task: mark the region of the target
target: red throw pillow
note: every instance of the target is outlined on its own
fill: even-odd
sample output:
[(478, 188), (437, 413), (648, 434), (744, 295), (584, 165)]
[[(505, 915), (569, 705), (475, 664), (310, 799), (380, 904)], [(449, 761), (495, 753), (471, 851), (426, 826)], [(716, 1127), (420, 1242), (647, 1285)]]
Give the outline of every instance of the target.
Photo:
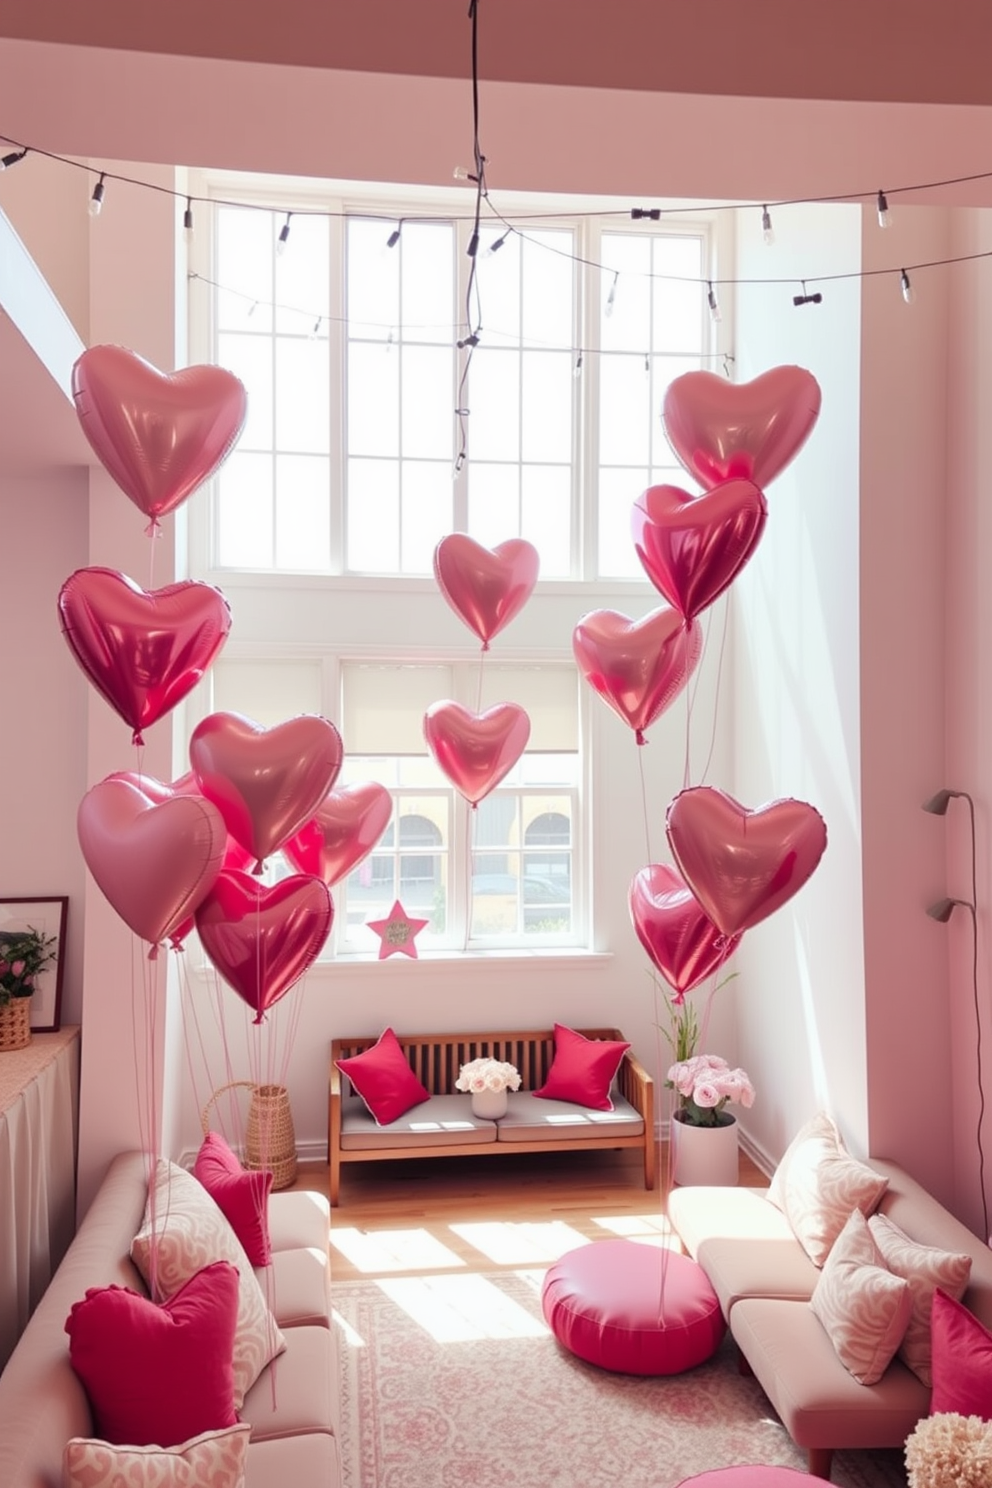
[(274, 1176), (270, 1171), (246, 1171), (225, 1139), (218, 1133), (211, 1132), (206, 1135), (197, 1155), (192, 1173), (214, 1200), (232, 1227), (253, 1266), (264, 1267), (271, 1263), (271, 1249), (268, 1222), (268, 1199)]
[(933, 1385), (930, 1414), (949, 1413), (992, 1419), (992, 1335), (965, 1306), (938, 1288), (934, 1292), (931, 1316), (931, 1345)]
[(239, 1295), (238, 1270), (227, 1261), (216, 1261), (194, 1275), (161, 1306), (126, 1288), (117, 1285), (87, 1290), (83, 1300), (74, 1304), (65, 1323), (71, 1363), (89, 1397), (99, 1437), (116, 1444), (174, 1446), (206, 1431), (235, 1425), (233, 1354)]
[(337, 1061), (337, 1067), (346, 1074), (378, 1125), (386, 1125), (398, 1119), (415, 1105), (430, 1098), (430, 1094), (413, 1072), (392, 1029), (388, 1027), (373, 1046), (360, 1054)]
[(628, 1042), (590, 1039), (558, 1023), (554, 1025), (555, 1053), (545, 1084), (533, 1092), (536, 1097), (568, 1101), (598, 1110), (614, 1110), (610, 1094), (610, 1087), (624, 1053), (631, 1046)]

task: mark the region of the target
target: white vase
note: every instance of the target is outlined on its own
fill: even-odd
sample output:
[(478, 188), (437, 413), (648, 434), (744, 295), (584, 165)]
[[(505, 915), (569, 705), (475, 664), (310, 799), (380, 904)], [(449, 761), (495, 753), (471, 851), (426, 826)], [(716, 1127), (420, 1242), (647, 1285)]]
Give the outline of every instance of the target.
[(508, 1096), (506, 1088), (497, 1091), (487, 1090), (479, 1092), (473, 1092), (471, 1096), (471, 1103), (473, 1114), (480, 1118), (493, 1120), (498, 1119), (506, 1115), (508, 1104)]
[(682, 1186), (736, 1186), (739, 1180), (738, 1129), (736, 1118), (725, 1112), (721, 1113), (719, 1126), (699, 1127), (679, 1120), (677, 1111), (670, 1123), (670, 1146), (673, 1183)]

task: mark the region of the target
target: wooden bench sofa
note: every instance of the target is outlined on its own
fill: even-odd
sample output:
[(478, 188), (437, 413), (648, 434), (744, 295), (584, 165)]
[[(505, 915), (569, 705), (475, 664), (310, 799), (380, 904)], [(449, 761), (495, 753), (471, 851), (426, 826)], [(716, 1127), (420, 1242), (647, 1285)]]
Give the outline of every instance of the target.
[[(500, 1155), (561, 1149), (636, 1148), (642, 1150), (645, 1188), (654, 1189), (656, 1178), (656, 1143), (654, 1125), (654, 1082), (629, 1049), (623, 1056), (614, 1083), (617, 1112), (584, 1111), (563, 1102), (535, 1099), (527, 1124), (506, 1124), (501, 1132), (499, 1122), (479, 1122), (471, 1118), (470, 1096), (454, 1087), (462, 1065), (483, 1056), (512, 1063), (521, 1075), (521, 1089), (510, 1100), (517, 1114), (525, 1107), (522, 1099), (543, 1085), (554, 1056), (554, 1030), (531, 1031), (396, 1035), (414, 1073), (431, 1094), (431, 1100), (415, 1107), (403, 1120), (377, 1127), (336, 1061), (358, 1055), (376, 1043), (376, 1036), (337, 1038), (331, 1044), (329, 1083), (329, 1193), (332, 1206), (339, 1202), (341, 1164), (413, 1158)], [(590, 1039), (622, 1040), (619, 1030), (606, 1028), (577, 1030)]]

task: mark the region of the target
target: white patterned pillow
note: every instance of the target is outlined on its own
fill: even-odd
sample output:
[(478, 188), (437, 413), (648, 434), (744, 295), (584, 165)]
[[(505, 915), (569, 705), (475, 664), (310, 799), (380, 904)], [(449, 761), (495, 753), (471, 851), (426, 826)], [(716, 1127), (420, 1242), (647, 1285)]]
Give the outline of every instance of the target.
[(789, 1146), (773, 1176), (768, 1196), (785, 1214), (796, 1237), (815, 1265), (822, 1267), (835, 1241), (852, 1210), (859, 1209), (866, 1216), (876, 1208), (888, 1185), (888, 1179), (848, 1154), (831, 1118), (820, 1112), (803, 1127)]
[(953, 1253), (916, 1243), (886, 1216), (873, 1214), (868, 1223), (870, 1232), (887, 1266), (892, 1273), (907, 1280), (913, 1301), (911, 1317), (898, 1355), (927, 1387), (933, 1384), (931, 1365), (931, 1312), (934, 1290), (938, 1288), (956, 1301), (961, 1300), (970, 1278), (972, 1259), (967, 1253)]
[(902, 1341), (913, 1306), (908, 1281), (889, 1272), (869, 1230), (865, 1216), (856, 1208), (850, 1215), (827, 1258), (809, 1304), (829, 1336), (841, 1362), (858, 1382), (866, 1385), (878, 1382)]
[(251, 1428), (246, 1423), (220, 1430), (205, 1432), (171, 1449), (154, 1446), (119, 1446), (95, 1439), (71, 1438), (64, 1447), (62, 1488), (243, 1488), (245, 1463)]
[[(191, 1174), (176, 1164), (160, 1159), (157, 1164), (154, 1188), (156, 1251), (156, 1301), (170, 1298), (192, 1276), (212, 1262), (227, 1259), (239, 1272), (239, 1304), (233, 1356), (235, 1409), (241, 1408), (244, 1396), (268, 1362), (285, 1349), (285, 1341), (270, 1310), (241, 1243), (214, 1200)], [(131, 1244), (131, 1257), (151, 1290), (152, 1254), (152, 1196), (150, 1192), (141, 1228)]]

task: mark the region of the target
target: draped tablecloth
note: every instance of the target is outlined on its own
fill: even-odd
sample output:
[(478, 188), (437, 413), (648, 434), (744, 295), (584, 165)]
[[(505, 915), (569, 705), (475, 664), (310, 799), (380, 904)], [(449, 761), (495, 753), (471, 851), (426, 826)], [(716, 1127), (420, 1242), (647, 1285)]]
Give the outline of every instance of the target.
[(34, 1033), (26, 1048), (0, 1053), (0, 1369), (5, 1364), (72, 1239), (75, 1229), (75, 1189), (78, 1119), (79, 1063), (79, 1028), (69, 1026), (56, 1033)]

